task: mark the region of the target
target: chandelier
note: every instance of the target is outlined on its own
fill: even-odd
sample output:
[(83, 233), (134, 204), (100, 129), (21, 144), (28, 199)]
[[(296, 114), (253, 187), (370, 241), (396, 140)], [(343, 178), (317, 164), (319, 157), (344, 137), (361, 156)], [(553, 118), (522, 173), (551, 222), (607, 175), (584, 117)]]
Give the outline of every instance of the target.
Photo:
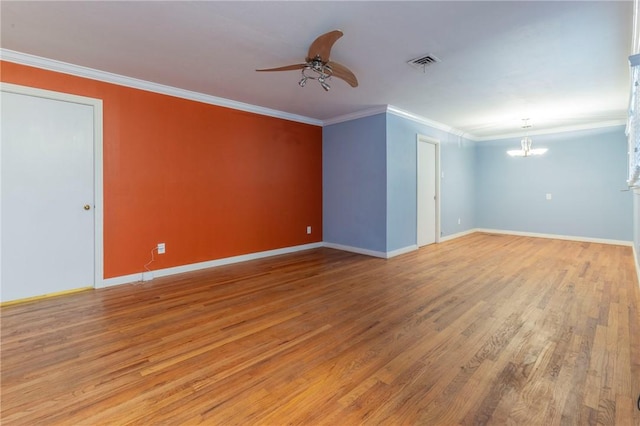
[(517, 150), (508, 150), (507, 153), (508, 155), (513, 156), (526, 157), (534, 155), (542, 155), (549, 149), (545, 148), (538, 148), (536, 149), (532, 148), (532, 139), (528, 135), (528, 129), (532, 127), (529, 123), (529, 119), (523, 119), (523, 124), (522, 128), (525, 130), (525, 134), (521, 141), (521, 148)]

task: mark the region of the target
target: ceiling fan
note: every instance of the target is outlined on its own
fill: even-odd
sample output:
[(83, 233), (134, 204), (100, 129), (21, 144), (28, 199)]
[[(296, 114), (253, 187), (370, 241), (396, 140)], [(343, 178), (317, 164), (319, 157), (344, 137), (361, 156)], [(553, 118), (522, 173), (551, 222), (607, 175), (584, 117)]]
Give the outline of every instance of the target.
[(334, 76), (347, 82), (351, 87), (358, 87), (358, 82), (356, 76), (346, 67), (338, 63), (329, 60), (330, 52), (333, 45), (339, 38), (343, 36), (343, 32), (339, 30), (333, 30), (316, 38), (309, 48), (305, 63), (290, 65), (275, 68), (255, 70), (260, 72), (267, 71), (283, 71), (296, 70), (300, 69), (303, 77), (298, 84), (303, 88), (306, 84), (307, 80), (317, 80), (325, 91), (329, 91), (330, 87), (327, 80)]

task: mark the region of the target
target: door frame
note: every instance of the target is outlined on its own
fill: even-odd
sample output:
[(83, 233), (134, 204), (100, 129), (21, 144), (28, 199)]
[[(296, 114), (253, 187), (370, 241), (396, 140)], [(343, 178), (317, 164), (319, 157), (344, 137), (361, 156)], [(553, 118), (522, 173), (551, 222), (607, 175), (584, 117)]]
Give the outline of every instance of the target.
[(418, 246), (418, 222), (419, 218), (418, 213), (418, 201), (419, 193), (418, 189), (419, 185), (418, 180), (418, 172), (420, 165), (420, 159), (418, 154), (419, 144), (422, 143), (429, 143), (435, 145), (435, 170), (436, 174), (435, 203), (435, 217), (436, 221), (435, 238), (435, 243), (439, 243), (441, 236), (441, 188), (440, 149), (440, 140), (432, 137), (420, 134), (417, 134), (416, 141), (416, 246)]
[(94, 163), (93, 167), (94, 199), (93, 203), (94, 215), (94, 273), (93, 288), (101, 287), (104, 279), (103, 232), (104, 213), (103, 208), (103, 111), (102, 100), (98, 99), (42, 89), (1, 82), (0, 91), (4, 92), (30, 96), (91, 106), (93, 110), (94, 133), (93, 138), (94, 143), (93, 150)]

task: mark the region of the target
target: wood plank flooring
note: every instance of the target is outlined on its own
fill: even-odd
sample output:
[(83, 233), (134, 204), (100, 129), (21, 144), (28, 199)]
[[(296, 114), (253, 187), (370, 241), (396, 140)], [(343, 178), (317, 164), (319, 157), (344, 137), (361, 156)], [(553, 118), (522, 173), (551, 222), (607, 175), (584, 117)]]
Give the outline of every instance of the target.
[(640, 425), (640, 411), (635, 407), (640, 390), (640, 294), (630, 247), (477, 233), (386, 260), (328, 249), (319, 249), (133, 284), (85, 292), (1, 308), (1, 360), (0, 419), (3, 425), (67, 424), (72, 425), (126, 424), (313, 425), (400, 424)]

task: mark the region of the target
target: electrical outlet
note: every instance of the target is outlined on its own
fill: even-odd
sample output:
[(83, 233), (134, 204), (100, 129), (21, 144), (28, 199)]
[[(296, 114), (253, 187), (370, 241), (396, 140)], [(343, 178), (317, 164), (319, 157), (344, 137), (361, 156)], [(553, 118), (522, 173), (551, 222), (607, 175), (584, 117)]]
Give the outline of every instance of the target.
[(165, 243), (158, 243), (157, 248), (157, 250), (158, 254), (164, 254), (166, 251)]
[(311, 226), (307, 226), (306, 231), (307, 234), (311, 234), (312, 230), (312, 227)]
[(546, 195), (546, 200), (551, 200), (552, 198), (552, 194), (548, 193)]
[(461, 218), (458, 218), (458, 225), (462, 224), (461, 223)]

